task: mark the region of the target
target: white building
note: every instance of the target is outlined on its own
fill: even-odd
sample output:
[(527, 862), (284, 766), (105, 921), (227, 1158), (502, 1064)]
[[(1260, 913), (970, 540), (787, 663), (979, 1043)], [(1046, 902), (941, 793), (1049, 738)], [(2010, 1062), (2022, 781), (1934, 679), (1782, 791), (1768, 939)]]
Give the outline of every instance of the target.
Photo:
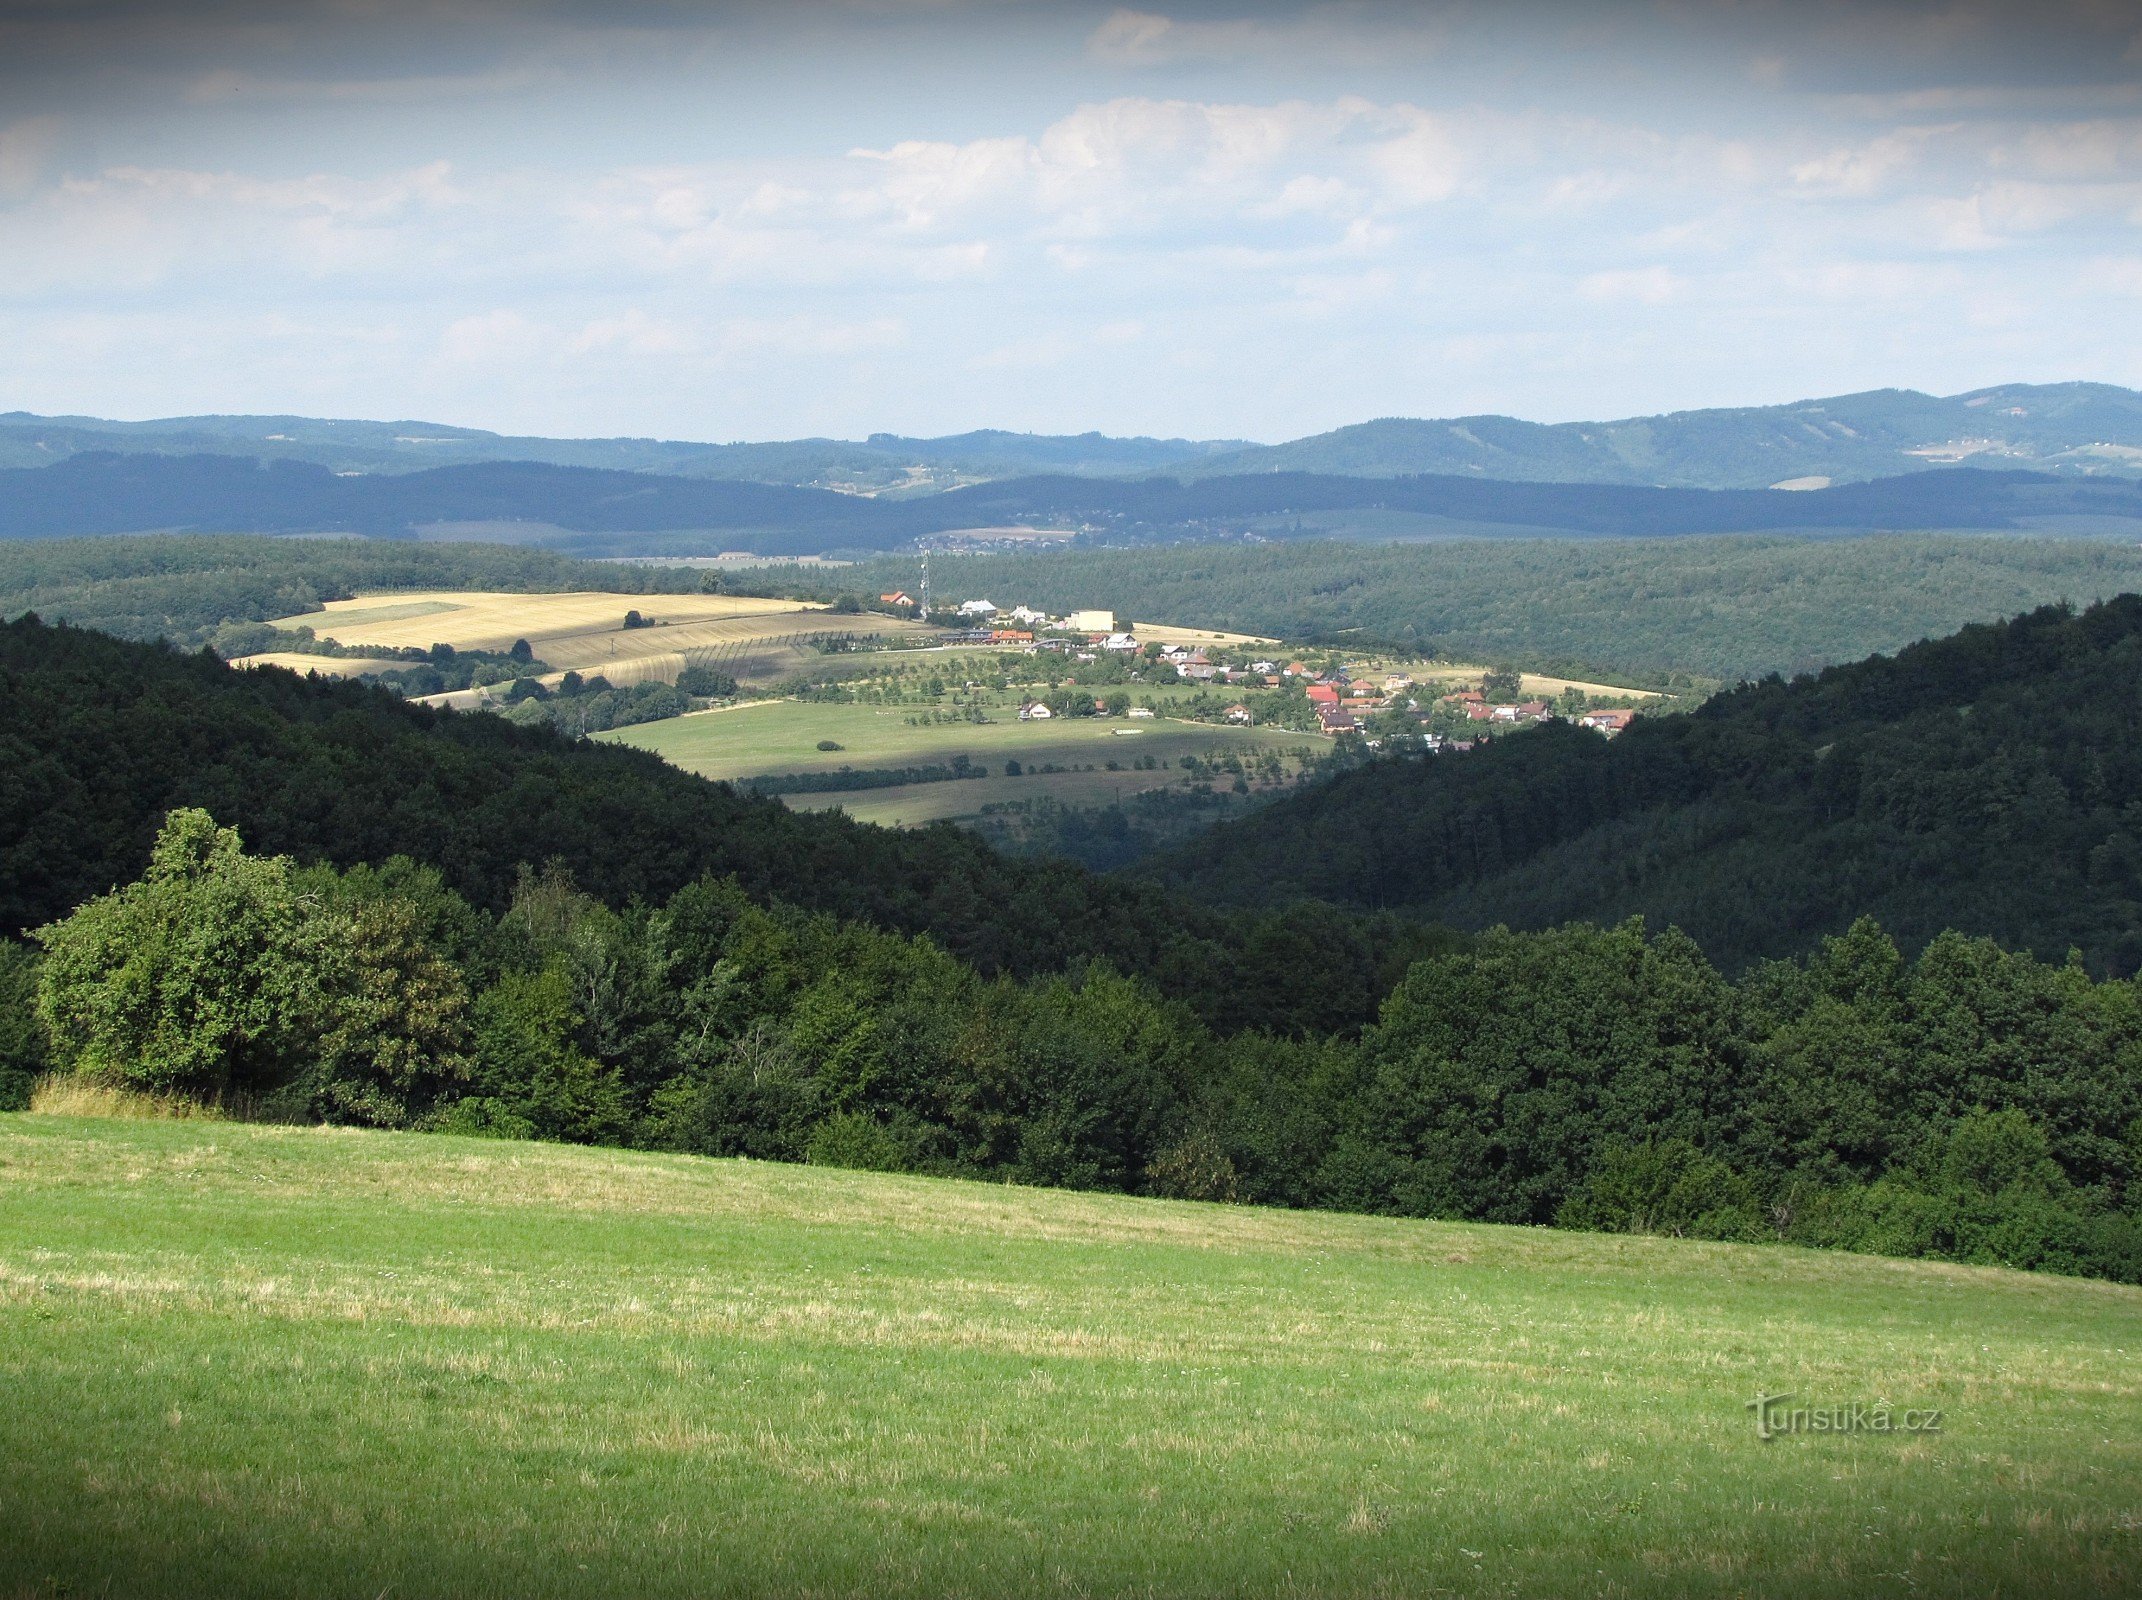
[(958, 609), (960, 615), (977, 617), (994, 616), (998, 608), (988, 599), (977, 599), (963, 602)]
[(1102, 649), (1117, 652), (1134, 652), (1139, 648), (1137, 639), (1130, 633), (1111, 633), (1102, 643)]
[(1110, 610), (1078, 610), (1070, 613), (1065, 620), (1065, 628), (1075, 631), (1091, 633), (1112, 634), (1117, 631), (1115, 614)]

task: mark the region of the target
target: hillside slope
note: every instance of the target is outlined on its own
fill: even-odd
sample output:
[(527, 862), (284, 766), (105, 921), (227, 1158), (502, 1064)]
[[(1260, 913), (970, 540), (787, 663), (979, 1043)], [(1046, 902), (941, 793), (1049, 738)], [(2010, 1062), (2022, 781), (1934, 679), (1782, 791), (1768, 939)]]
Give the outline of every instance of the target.
[(1210, 457), (1183, 470), (1199, 475), (1286, 471), (1384, 476), (1445, 472), (1496, 479), (1754, 489), (1800, 479), (1862, 480), (1965, 462), (2077, 474), (2134, 474), (2142, 465), (2142, 394), (2107, 384), (2006, 385), (1943, 398), (1906, 390), (1883, 390), (1763, 407), (1719, 408), (1608, 421), (1541, 424), (1495, 415), (1429, 420), (1386, 418), (1279, 445)]
[[(936, 556), (932, 575), (939, 593), (1029, 603), (1053, 612), (1099, 605), (1140, 621), (1208, 627), (1367, 649), (1381, 641), (1466, 662), (1517, 662), (1578, 677), (1691, 673), (1731, 681), (1826, 667), (2065, 599), (2082, 605), (2142, 586), (2142, 547), (2108, 539), (2011, 539), (1948, 535), (1884, 535), (1823, 541), (1747, 536), (1666, 540), (1477, 540), (1403, 544), (1300, 542), (1273, 545)], [(844, 579), (860, 589), (915, 588), (921, 574), (915, 557), (876, 560)]]
[(0, 413), (0, 467), (44, 467), (93, 450), (174, 456), (203, 453), (311, 463), (341, 471), (403, 473), (446, 465), (512, 461), (789, 485), (929, 493), (972, 481), (1061, 472), (1107, 477), (1162, 473), (1208, 476), (1282, 472), (1381, 477), (1435, 473), (1486, 479), (1748, 489), (1812, 477), (1850, 482), (1957, 464), (2027, 467), (2068, 475), (2142, 474), (2142, 393), (2106, 384), (2005, 385), (1947, 397), (1891, 389), (1766, 406), (1726, 407), (1611, 420), (1543, 424), (1501, 415), (1376, 419), (1271, 446), (1238, 441), (1031, 435), (991, 429), (929, 439), (876, 432), (862, 441), (819, 438), (720, 444), (636, 438), (564, 439), (515, 436), (421, 421), (360, 421), (284, 416), (194, 416), (134, 422)]
[(0, 467), (43, 467), (94, 451), (171, 456), (210, 454), (310, 463), (341, 471), (403, 473), (447, 465), (513, 461), (799, 486), (903, 486), (914, 469), (948, 478), (1002, 477), (1037, 471), (1142, 473), (1245, 447), (1244, 442), (1036, 435), (985, 430), (936, 439), (878, 433), (861, 442), (823, 438), (723, 444), (632, 438), (566, 439), (520, 436), (419, 421), (365, 421), (284, 416), (209, 415), (134, 422), (13, 412), (0, 415)]
[[(2142, 1388), (2132, 1362), (2142, 1291), (1986, 1270), (1688, 1242), (1298, 1214), (553, 1146), (307, 1129), (0, 1116), (0, 1376), (0, 1587), (11, 1593), (681, 1595), (1515, 1594), (2076, 1595), (2133, 1592), (2142, 1564), (2130, 1523), (2142, 1482)], [(1941, 1412), (1940, 1432), (1758, 1438), (1747, 1404), (1757, 1393)]]
[(1399, 907), (1464, 925), (1538, 926), (1639, 914), (1684, 928), (1723, 966), (1789, 953), (1867, 913), (1909, 945), (1952, 927), (2057, 959), (2072, 945), (2097, 969), (2130, 973), (2142, 966), (2142, 597), (2125, 595), (2076, 615), (2056, 607), (1789, 683), (1774, 679), (1717, 697), (1690, 716), (1644, 719), (1611, 743), (1561, 723), (1508, 737), (1470, 754), (1381, 762), (1202, 835), (1147, 866), (1153, 877), (1219, 902), (1277, 903), (1300, 895), (1357, 906)]
[(1446, 475), (1379, 478), (1275, 472), (1200, 479), (1099, 479), (1061, 472), (989, 483), (916, 499), (873, 499), (823, 490), (531, 463), (484, 463), (394, 474), (339, 473), (310, 463), (215, 455), (169, 456), (87, 453), (46, 468), (0, 469), (0, 540), (151, 531), (355, 533), (393, 537), (487, 524), (493, 536), (557, 544), (587, 553), (633, 554), (747, 549), (770, 555), (900, 547), (934, 533), (1028, 525), (1134, 544), (1251, 535), (1263, 538), (1316, 537), (1334, 512), (1400, 520), (1414, 537), (1459, 534), (1625, 537), (1778, 531), (1831, 534), (1881, 529), (2015, 529), (2049, 518), (2089, 518), (2092, 525), (2142, 534), (2142, 485), (2132, 480), (2062, 480), (2040, 473), (1969, 470), (1926, 472), (1802, 493), (1477, 480)]
[[(703, 875), (734, 875), (750, 895), (930, 938), (983, 974), (1050, 972), (1097, 959), (1136, 973), (1226, 1025), (1333, 1031), (1366, 1021), (1409, 960), (1436, 941), (1427, 933), (1371, 925), (1354, 915), (1238, 922), (1141, 884), (1100, 878), (1066, 861), (1012, 861), (951, 826), (901, 832), (856, 824), (837, 812), (799, 813), (688, 774), (643, 751), (521, 729), (497, 717), (430, 711), (376, 688), (256, 670), (28, 619), (0, 625), (0, 698), (12, 709), (0, 731), (0, 938), (44, 923), (141, 872), (163, 814), (177, 806), (203, 807), (262, 852), (345, 865), (404, 855), (434, 867), (473, 904), (497, 912), (511, 900), (522, 865), (561, 864), (585, 890), (613, 906), (664, 900)], [(1337, 980), (1294, 959), (1303, 937), (1351, 953)]]

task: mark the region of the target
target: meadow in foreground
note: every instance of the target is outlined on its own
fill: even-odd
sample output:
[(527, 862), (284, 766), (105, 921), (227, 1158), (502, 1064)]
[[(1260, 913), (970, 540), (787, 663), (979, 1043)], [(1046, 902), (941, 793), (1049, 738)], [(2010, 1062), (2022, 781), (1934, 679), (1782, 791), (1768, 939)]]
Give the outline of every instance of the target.
[[(545, 1145), (214, 1123), (15, 1115), (0, 1122), (0, 1594), (956, 1593), (2107, 1594), (2142, 1582), (2142, 1291), (2095, 1282), (1792, 1250), (1290, 1213)], [(1757, 1392), (1941, 1410), (1940, 1432), (1758, 1438), (1747, 1403)]]

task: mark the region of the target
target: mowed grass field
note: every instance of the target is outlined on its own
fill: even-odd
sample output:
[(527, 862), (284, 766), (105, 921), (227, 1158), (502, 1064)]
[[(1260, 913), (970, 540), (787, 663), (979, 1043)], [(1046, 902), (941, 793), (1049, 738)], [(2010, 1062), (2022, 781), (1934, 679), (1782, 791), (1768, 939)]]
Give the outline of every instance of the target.
[[(0, 1594), (241, 1595), (2116, 1595), (2142, 1588), (2142, 1293), (2105, 1284), (1807, 1252), (1183, 1204), (694, 1158), (361, 1132), (13, 1115), (0, 1134)], [(1746, 1404), (1757, 1391), (1941, 1409), (1939, 1434), (1757, 1437)]]
[[(721, 781), (777, 773), (939, 765), (962, 753), (993, 771), (989, 778), (784, 797), (794, 807), (843, 809), (860, 820), (899, 826), (977, 814), (984, 804), (1048, 795), (1067, 805), (1103, 805), (1148, 789), (1182, 782), (1181, 759), (1256, 749), (1328, 752), (1331, 741), (1306, 733), (1193, 723), (1166, 719), (1066, 718), (1020, 723), (1014, 703), (990, 708), (991, 723), (909, 724), (921, 708), (778, 701), (718, 710), (613, 730), (595, 737), (650, 749), (684, 769)], [(1002, 768), (1010, 758), (1031, 765), (1093, 766), (1096, 770), (1006, 777)], [(1133, 763), (1146, 755), (1174, 766), (1136, 771)], [(820, 752), (817, 743), (828, 738), (843, 748)], [(1124, 770), (1106, 771), (1110, 759)]]

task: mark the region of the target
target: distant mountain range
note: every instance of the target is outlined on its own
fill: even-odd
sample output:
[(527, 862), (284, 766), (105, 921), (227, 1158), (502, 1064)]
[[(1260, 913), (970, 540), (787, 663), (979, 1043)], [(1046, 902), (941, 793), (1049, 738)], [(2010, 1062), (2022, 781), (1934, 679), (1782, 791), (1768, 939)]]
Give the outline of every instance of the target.
[(1492, 481), (1443, 474), (1380, 478), (1277, 472), (1206, 478), (1113, 480), (1061, 474), (1007, 479), (920, 498), (874, 499), (817, 489), (533, 463), (491, 462), (396, 474), (340, 472), (308, 462), (93, 452), (41, 469), (0, 469), (0, 539), (175, 530), (501, 539), (596, 555), (710, 554), (732, 549), (774, 555), (897, 549), (925, 539), (995, 538), (1012, 529), (1056, 530), (1119, 545), (1242, 537), (1643, 536), (1752, 532), (1831, 534), (1898, 529), (2030, 529), (2142, 537), (2142, 483), (2130, 478), (2064, 479), (2038, 473), (1948, 469), (1799, 493)]
[(341, 472), (398, 474), (452, 465), (514, 461), (825, 489), (895, 498), (937, 492), (975, 482), (1044, 472), (1129, 477), (1256, 447), (1243, 442), (1108, 438), (1100, 434), (1043, 436), (984, 430), (932, 440), (880, 433), (860, 442), (825, 439), (719, 444), (624, 438), (578, 440), (509, 436), (433, 423), (326, 420), (291, 416), (203, 416), (136, 422), (0, 413), (0, 467), (46, 467), (90, 451), (172, 456), (211, 455), (310, 463)]
[(442, 466), (511, 461), (822, 489), (904, 499), (1025, 475), (1220, 477), (1275, 472), (1382, 478), (1434, 474), (1502, 481), (1723, 489), (1814, 488), (1961, 465), (2032, 470), (2062, 476), (2142, 476), (2142, 393), (2108, 384), (2005, 385), (1949, 397), (1888, 389), (1775, 406), (1698, 410), (1612, 421), (1541, 424), (1493, 414), (1436, 420), (1380, 419), (1269, 447), (1239, 441), (1030, 435), (991, 430), (927, 439), (875, 433), (863, 441), (823, 440), (719, 444), (620, 438), (576, 440), (508, 436), (426, 422), (339, 421), (287, 416), (198, 416), (140, 422), (0, 413), (0, 467), (45, 467), (86, 452), (225, 456), (310, 463), (340, 472), (409, 473)]
[(1959, 465), (2023, 468), (2066, 475), (2142, 474), (2142, 393), (2109, 385), (2072, 383), (2046, 386), (2013, 385), (1942, 398), (1905, 390), (1883, 390), (1779, 406), (1704, 410), (1607, 422), (1546, 425), (1493, 415), (1431, 421), (1381, 419), (1286, 444), (1208, 456), (1179, 470), (1205, 476), (1280, 470), (1364, 476), (1443, 473), (1507, 480), (1726, 488), (1813, 487)]

